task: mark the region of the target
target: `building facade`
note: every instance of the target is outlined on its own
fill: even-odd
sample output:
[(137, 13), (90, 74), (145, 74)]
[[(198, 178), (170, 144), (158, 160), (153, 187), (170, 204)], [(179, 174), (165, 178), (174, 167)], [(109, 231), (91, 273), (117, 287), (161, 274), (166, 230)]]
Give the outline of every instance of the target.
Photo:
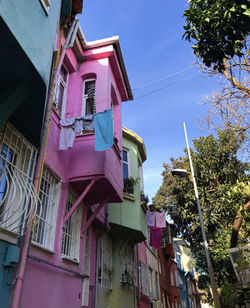
[[(143, 178), (142, 165), (146, 158), (146, 153), (143, 141), (139, 136), (127, 128), (123, 128), (123, 152), (122, 150), (124, 190), (123, 194), (124, 198), (122, 203), (110, 203), (108, 207), (108, 226), (107, 233), (101, 234), (98, 247), (98, 264), (99, 272), (97, 284), (97, 307), (103, 308), (112, 307), (137, 307), (137, 303), (139, 279), (138, 265), (139, 263), (139, 252), (135, 245), (145, 239), (146, 232), (145, 213), (141, 205), (141, 194), (143, 191)], [(130, 186), (126, 188), (127, 179), (131, 180)]]

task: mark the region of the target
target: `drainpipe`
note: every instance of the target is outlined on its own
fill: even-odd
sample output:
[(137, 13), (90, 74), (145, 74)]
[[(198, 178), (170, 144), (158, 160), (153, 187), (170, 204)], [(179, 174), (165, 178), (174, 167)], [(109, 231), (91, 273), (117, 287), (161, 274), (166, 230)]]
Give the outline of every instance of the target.
[[(75, 38), (79, 25), (79, 20), (75, 19), (71, 26), (60, 56), (60, 50), (59, 55), (58, 63), (53, 80), (52, 85), (50, 88), (48, 93), (46, 111), (44, 121), (43, 133), (41, 138), (40, 151), (37, 160), (34, 177), (34, 186), (37, 192), (37, 198), (38, 198), (42, 176), (45, 157), (46, 150), (49, 131), (51, 119), (52, 108), (54, 93), (55, 88), (58, 77), (66, 52), (68, 48), (72, 48), (74, 43)], [(14, 290), (13, 297), (12, 308), (18, 308), (21, 295), (22, 285), (24, 280), (24, 276), (29, 248), (31, 239), (31, 231), (25, 234), (23, 238), (23, 244), (21, 248), (19, 267), (18, 276), (16, 280), (16, 286)], [(52, 72), (52, 77), (54, 72)]]

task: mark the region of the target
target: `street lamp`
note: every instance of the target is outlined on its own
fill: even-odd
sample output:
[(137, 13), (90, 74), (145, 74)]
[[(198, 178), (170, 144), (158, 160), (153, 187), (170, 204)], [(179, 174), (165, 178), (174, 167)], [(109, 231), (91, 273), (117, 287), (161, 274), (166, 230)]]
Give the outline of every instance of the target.
[[(186, 128), (185, 122), (182, 124), (184, 125), (184, 129), (186, 142), (188, 153), (189, 161), (191, 170), (192, 178), (195, 194), (199, 216), (202, 233), (203, 241), (203, 245), (205, 249), (207, 263), (211, 286), (212, 290), (212, 294), (215, 306), (215, 308), (221, 308), (221, 307), (218, 294), (217, 289), (214, 273), (214, 270), (211, 261), (210, 254), (207, 241), (202, 214), (201, 209), (200, 203), (197, 186), (193, 168), (192, 160), (189, 145)], [(183, 177), (188, 175), (186, 169), (174, 169), (170, 172), (175, 176), (179, 176)]]

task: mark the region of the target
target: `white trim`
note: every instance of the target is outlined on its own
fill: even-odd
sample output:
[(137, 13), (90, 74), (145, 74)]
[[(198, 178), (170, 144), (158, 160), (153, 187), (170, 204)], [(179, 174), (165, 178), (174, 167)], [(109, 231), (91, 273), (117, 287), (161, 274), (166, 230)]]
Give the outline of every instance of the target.
[[(67, 98), (68, 83), (69, 79), (69, 72), (66, 67), (66, 66), (62, 64), (62, 66), (60, 70), (57, 82), (56, 90), (55, 101), (56, 109), (59, 109), (61, 114), (59, 115), (62, 117), (66, 116), (65, 115), (66, 106)], [(60, 84), (62, 84), (63, 88), (64, 88), (62, 101), (61, 110), (58, 107), (58, 102), (59, 94)], [(63, 79), (60, 74), (62, 67), (66, 70), (67, 75), (66, 76), (66, 83)]]

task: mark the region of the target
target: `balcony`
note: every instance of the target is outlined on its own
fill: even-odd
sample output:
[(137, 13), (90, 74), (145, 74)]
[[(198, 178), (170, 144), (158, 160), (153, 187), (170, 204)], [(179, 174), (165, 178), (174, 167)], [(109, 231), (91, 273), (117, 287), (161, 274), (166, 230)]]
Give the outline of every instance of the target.
[(59, 151), (59, 139), (60, 131), (59, 118), (57, 114), (53, 112), (49, 137), (45, 161), (48, 166), (61, 178), (63, 182), (69, 182), (73, 190), (80, 195), (94, 179), (94, 182), (83, 200), (91, 204), (107, 202), (105, 203), (121, 202), (123, 198), (123, 188), (122, 165), (121, 159), (118, 147), (116, 144), (111, 148), (105, 151), (95, 151), (95, 138), (94, 134), (82, 135), (75, 136), (75, 140), (72, 148), (64, 151)]

